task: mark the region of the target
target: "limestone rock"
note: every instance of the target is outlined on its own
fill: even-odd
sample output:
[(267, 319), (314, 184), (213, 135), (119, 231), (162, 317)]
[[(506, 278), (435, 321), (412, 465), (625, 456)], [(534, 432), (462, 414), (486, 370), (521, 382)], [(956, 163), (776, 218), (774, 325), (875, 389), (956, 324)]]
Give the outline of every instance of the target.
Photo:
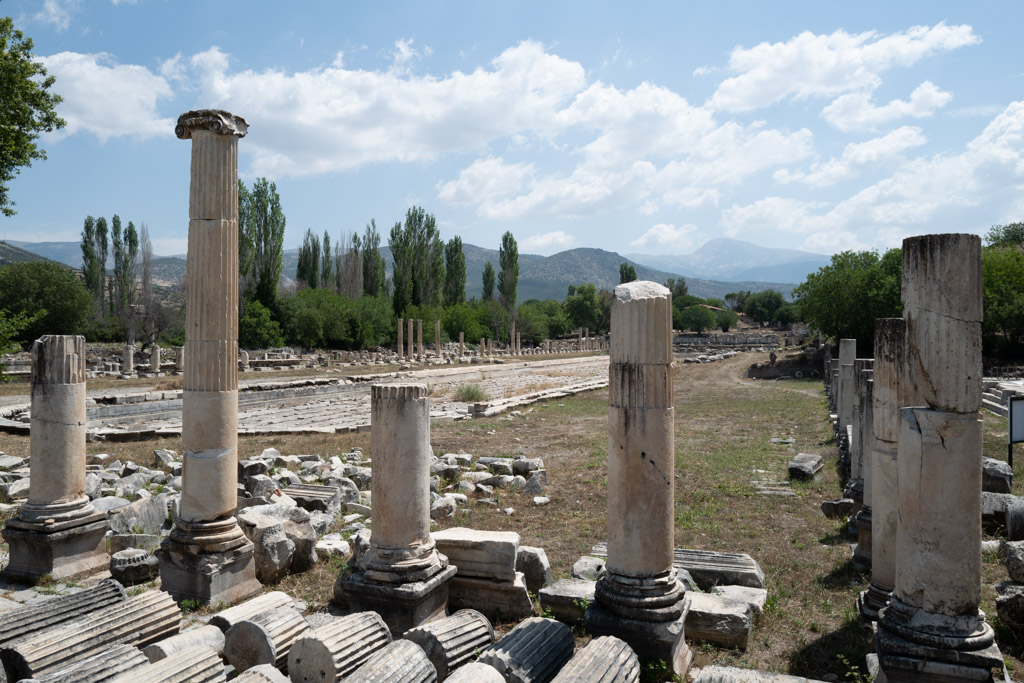
[(832, 501), (823, 501), (821, 504), (821, 509), (824, 515), (831, 519), (840, 519), (848, 517), (854, 512), (856, 505), (855, 501), (850, 498), (844, 498)]
[(1005, 561), (1010, 580), (1019, 583), (1024, 583), (1024, 541), (1009, 541), (1004, 544), (1005, 556)]
[(690, 604), (685, 623), (685, 631), (687, 640), (701, 640), (729, 647), (746, 648), (753, 623), (752, 610), (746, 603), (709, 593), (692, 592), (687, 594)]
[(822, 456), (814, 454), (799, 453), (788, 463), (788, 474), (791, 479), (806, 481), (813, 479), (822, 467)]
[(572, 578), (594, 582), (597, 581), (605, 570), (605, 565), (604, 560), (590, 556), (583, 556), (573, 566), (570, 573)]
[(725, 585), (713, 587), (712, 593), (716, 594), (728, 599), (746, 603), (750, 607), (755, 621), (762, 613), (767, 597), (767, 590), (742, 586)]
[(559, 580), (548, 586), (541, 588), (537, 593), (542, 612), (549, 613), (557, 620), (570, 625), (575, 625), (583, 622), (586, 607), (594, 600), (596, 581), (572, 578)]
[(1012, 470), (1006, 462), (986, 457), (982, 457), (982, 490), (995, 493), (1011, 493), (1013, 474)]
[(110, 561), (110, 572), (112, 577), (124, 585), (134, 585), (147, 582), (159, 575), (160, 568), (159, 561), (155, 556), (145, 550), (130, 548), (112, 554)]
[(169, 524), (168, 515), (168, 494), (161, 494), (149, 499), (142, 499), (128, 505), (116, 508), (109, 513), (108, 518), (111, 529), (116, 533), (123, 534), (134, 533), (159, 534), (165, 524)]
[(995, 586), (997, 592), (996, 607), (999, 619), (1016, 631), (1024, 630), (1024, 585), (1012, 582), (1003, 582)]
[(431, 504), (430, 511), (430, 515), (431, 519), (436, 520), (453, 517), (457, 507), (454, 500), (448, 497), (440, 497)]
[(318, 556), (335, 557), (347, 557), (351, 552), (349, 543), (341, 539), (339, 534), (338, 538), (322, 538), (316, 542), (315, 549)]
[(532, 594), (537, 594), (540, 589), (551, 583), (551, 568), (546, 553), (543, 548), (530, 546), (519, 546), (516, 558), (516, 571), (523, 573), (527, 588)]
[(281, 521), (268, 515), (258, 514), (245, 514), (238, 517), (239, 524), (244, 534), (254, 545), (254, 559), (257, 579), (262, 583), (275, 583), (283, 578), (290, 566), (295, 549), (295, 543), (288, 539)]

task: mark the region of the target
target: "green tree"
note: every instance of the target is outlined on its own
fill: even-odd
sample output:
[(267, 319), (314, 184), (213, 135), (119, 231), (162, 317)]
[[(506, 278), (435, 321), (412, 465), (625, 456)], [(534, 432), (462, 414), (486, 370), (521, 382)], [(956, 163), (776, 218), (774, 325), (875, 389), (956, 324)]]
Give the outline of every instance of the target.
[(54, 84), (56, 78), (48, 74), (42, 64), (33, 54), (33, 40), (15, 28), (11, 17), (1, 17), (0, 22), (0, 212), (6, 216), (15, 215), (15, 203), (10, 197), (8, 185), (20, 173), (21, 167), (30, 166), (33, 160), (46, 160), (46, 152), (35, 143), (41, 134), (65, 127), (65, 121), (56, 114), (56, 107), (63, 99), (49, 90)]
[(475, 343), (482, 337), (488, 336), (488, 328), (481, 322), (481, 311), (484, 307), (481, 302), (472, 303), (464, 302), (445, 307), (442, 316), (442, 326), (449, 339), (457, 340), (460, 332), (464, 334), (465, 342)]
[(319, 237), (313, 233), (311, 229), (307, 229), (301, 246), (298, 253), (298, 260), (296, 274), (298, 282), (305, 283), (308, 288), (315, 289), (319, 287), (321, 282), (320, 270), (321, 266), (321, 259), (320, 255), (321, 249)]
[(14, 316), (22, 313), (30, 317), (40, 313), (22, 332), (17, 339), (23, 342), (30, 342), (44, 334), (75, 334), (80, 332), (90, 312), (92, 296), (71, 269), (58, 263), (50, 261), (38, 261), (10, 265), (0, 268), (0, 309), (4, 309)]
[(986, 354), (1002, 357), (1019, 357), (1024, 343), (1024, 252), (1016, 246), (996, 246), (985, 248), (982, 253), (983, 263), (983, 295), (984, 313), (982, 323), (983, 349)]
[[(113, 276), (111, 280), (111, 310), (122, 323), (127, 333), (131, 326), (132, 306), (135, 300), (135, 272), (138, 264), (139, 236), (133, 223), (129, 221), (127, 229), (122, 231), (120, 217), (115, 214), (112, 221)], [(132, 341), (126, 338), (126, 342)]]
[(684, 278), (675, 279), (671, 278), (665, 282), (665, 287), (670, 290), (673, 300), (688, 296), (688, 287)]
[(491, 301), (493, 298), (495, 283), (495, 272), (492, 263), (488, 261), (485, 263), (482, 275), (482, 301)]
[(786, 303), (782, 294), (774, 289), (769, 289), (749, 295), (744, 302), (744, 312), (759, 323), (767, 323), (775, 321), (777, 311)]
[(80, 246), (83, 258), (82, 271), (86, 288), (93, 295), (102, 286), (103, 276), (103, 269), (96, 248), (96, 238), (95, 219), (91, 216), (87, 216), (84, 221)]
[(876, 318), (899, 317), (903, 312), (900, 298), (902, 251), (894, 247), (881, 256), (875, 251), (846, 251), (833, 255), (830, 264), (809, 275), (794, 291), (804, 321), (836, 344), (840, 338), (853, 338), (857, 340), (858, 354), (862, 348), (866, 356), (873, 352), (874, 328)]
[(1024, 222), (1016, 222), (1005, 225), (994, 225), (985, 236), (985, 240), (988, 245), (994, 247), (1020, 247), (1024, 242)]
[(379, 252), (380, 242), (380, 235), (377, 230), (375, 220), (372, 220), (367, 224), (362, 242), (363, 254), (363, 293), (376, 298), (384, 293), (385, 285), (385, 263), (383, 255)]
[(735, 326), (738, 321), (738, 314), (734, 311), (726, 309), (716, 311), (716, 326), (720, 328), (722, 332), (728, 332), (731, 328)]
[(95, 229), (96, 256), (99, 266), (99, 276), (94, 295), (98, 303), (99, 316), (104, 318), (106, 311), (105, 295), (107, 275), (106, 271), (107, 267), (107, 259), (109, 250), (108, 231), (108, 225), (105, 217), (100, 217), (96, 220)]
[[(23, 312), (11, 315), (7, 310), (0, 309), (0, 356), (19, 351), (21, 347), (17, 340), (29, 325), (46, 312), (40, 311), (31, 316)], [(0, 382), (7, 382), (10, 378), (4, 375), (7, 364), (0, 361)]]
[(257, 301), (253, 301), (246, 306), (245, 312), (239, 321), (239, 346), (245, 349), (262, 349), (279, 347), (284, 344), (283, 334), (279, 323), (272, 319), (270, 310)]
[(728, 307), (737, 312), (743, 312), (746, 299), (751, 293), (750, 290), (741, 290), (737, 292), (727, 293), (724, 298), (724, 302)]
[(404, 225), (398, 223), (392, 228), (389, 239), (394, 265), (392, 281), (394, 286), (393, 301), (395, 315), (401, 316), (407, 306), (436, 306), (441, 304), (444, 281), (444, 245), (440, 238), (434, 216), (420, 207), (410, 207), (407, 211)]
[(510, 315), (514, 314), (517, 297), (517, 289), (519, 274), (519, 260), (517, 244), (511, 232), (507, 230), (502, 237), (499, 254), (500, 271), (498, 275), (498, 291), (501, 302), (506, 308)]
[(445, 270), (444, 303), (446, 307), (465, 302), (466, 266), (461, 237), (455, 236), (445, 244)]
[(326, 229), (323, 236), (320, 275), (320, 288), (329, 289), (334, 286), (333, 263), (334, 258), (331, 252), (331, 246), (329, 234)]
[(277, 289), (283, 265), (283, 241), (286, 222), (275, 184), (262, 177), (253, 182), (252, 190), (247, 190), (240, 182), (239, 201), (239, 227), (240, 261), (250, 256), (242, 252), (251, 245), (251, 265), (246, 277), (247, 293), (273, 311), (277, 298)]
[(637, 280), (636, 270), (634, 266), (627, 263), (628, 262), (624, 262), (619, 265), (620, 284), (631, 282)]
[(710, 329), (716, 325), (716, 318), (715, 313), (705, 305), (701, 304), (689, 307), (682, 311), (680, 328), (689, 330), (700, 333)]
[(587, 283), (577, 286), (569, 285), (568, 293), (563, 305), (566, 317), (572, 329), (585, 327), (592, 332), (596, 331), (601, 317), (601, 308), (596, 287), (593, 283)]

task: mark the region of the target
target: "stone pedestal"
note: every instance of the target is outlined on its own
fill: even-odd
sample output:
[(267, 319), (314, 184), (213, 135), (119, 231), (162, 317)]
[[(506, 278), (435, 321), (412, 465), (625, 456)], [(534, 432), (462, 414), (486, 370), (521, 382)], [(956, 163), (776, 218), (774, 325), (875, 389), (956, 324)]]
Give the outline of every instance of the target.
[(672, 315), (671, 294), (666, 288), (651, 282), (636, 281), (616, 287), (611, 310), (612, 342), (609, 372), (608, 545), (607, 569), (595, 587), (595, 600), (585, 615), (587, 630), (594, 636), (611, 635), (626, 641), (644, 661), (661, 660), (669, 663), (672, 673), (684, 676), (693, 657), (683, 639), (688, 602), (683, 585), (678, 581), (674, 567), (674, 399), (671, 326)]
[(181, 139), (192, 139), (192, 148), (186, 288), (186, 342), (183, 405), (182, 440), (185, 450), (180, 508), (175, 527), (157, 552), (161, 565), (162, 588), (178, 600), (197, 600), (205, 604), (236, 601), (262, 590), (255, 576), (252, 543), (246, 539), (233, 516), (237, 506), (238, 246), (237, 141), (248, 131), (246, 121), (222, 110), (191, 111), (179, 117), (175, 133)]
[(897, 473), (899, 493), (895, 586), (888, 605), (880, 610), (874, 638), (884, 681), (990, 680), (992, 668), (1003, 666), (993, 632), (979, 608), (981, 593), (981, 466), (982, 426), (979, 413), (982, 377), (981, 348), (982, 289), (980, 238), (975, 235), (925, 235), (904, 240), (902, 296), (904, 303), (906, 369), (900, 389), (907, 406), (900, 409)]
[(430, 464), (429, 426), (429, 400), (426, 386), (421, 384), (389, 384), (371, 386), (371, 438), (374, 469), (372, 484), (374, 515), (369, 548), (361, 555), (352, 575), (334, 584), (335, 601), (348, 604), (352, 612), (371, 610), (379, 613), (394, 633), (399, 633), (446, 614), (449, 582), (456, 572), (445, 557), (437, 552), (430, 534), (429, 468)]
[(32, 348), (30, 462), (30, 488), (28, 500), (16, 517), (7, 521), (2, 533), (10, 548), (10, 560), (3, 572), (5, 580), (34, 582), (47, 574), (55, 579), (66, 579), (102, 568), (109, 562), (104, 543), (104, 536), (107, 529), (106, 514), (95, 509), (85, 493), (86, 402), (84, 337), (78, 336), (45, 336), (35, 341)]

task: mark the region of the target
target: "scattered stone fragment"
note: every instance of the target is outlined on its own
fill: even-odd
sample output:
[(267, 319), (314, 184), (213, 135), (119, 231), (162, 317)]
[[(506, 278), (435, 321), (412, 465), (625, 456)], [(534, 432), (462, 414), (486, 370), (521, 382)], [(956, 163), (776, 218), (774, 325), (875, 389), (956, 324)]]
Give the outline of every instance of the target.
[(237, 677), (232, 679), (232, 683), (290, 683), (290, 679), (273, 666), (266, 664), (250, 668), (242, 673)]
[(524, 620), (498, 641), (484, 650), (478, 660), (495, 668), (510, 683), (528, 683), (551, 680), (573, 655), (574, 640), (569, 626), (555, 620), (537, 617), (532, 617)]
[(685, 623), (685, 633), (687, 639), (710, 642), (727, 647), (746, 648), (753, 623), (752, 610), (747, 603), (727, 598), (711, 593), (692, 592), (688, 593), (690, 604)]
[(178, 634), (147, 646), (142, 652), (150, 662), (156, 662), (188, 649), (199, 647), (210, 648), (219, 654), (223, 651), (225, 640), (224, 633), (215, 626), (208, 624)]
[(111, 557), (109, 567), (112, 578), (124, 585), (135, 585), (147, 582), (157, 577), (160, 571), (159, 560), (148, 551), (134, 548), (131, 548), (114, 553)]
[(457, 508), (455, 501), (451, 498), (445, 496), (439, 498), (432, 503), (430, 509), (430, 518), (434, 520), (453, 517)]
[(1012, 488), (1013, 473), (1008, 463), (983, 456), (982, 461), (982, 490), (995, 493), (1012, 493)]
[(542, 506), (546, 505), (550, 503), (550, 498), (546, 496), (535, 496), (533, 499), (534, 504), (537, 506)]
[(1010, 579), (1015, 582), (1020, 583), (1024, 583), (1024, 541), (1009, 541), (1004, 544), (1005, 562)]
[(474, 610), (465, 609), (457, 612), (452, 615), (406, 631), (402, 637), (415, 643), (421, 647), (436, 670), (438, 680), (443, 681), (456, 669), (470, 661), (482, 650), (494, 642), (494, 630), (484, 615)]
[(111, 510), (108, 516), (108, 521), (112, 530), (117, 534), (140, 533), (157, 535), (168, 521), (168, 494), (161, 494), (151, 498), (138, 500), (134, 503)]
[(605, 570), (605, 564), (604, 560), (596, 557), (588, 556), (583, 556), (573, 566), (570, 573), (572, 578), (596, 582), (600, 576)]
[(279, 591), (273, 591), (259, 595), (249, 600), (215, 614), (211, 616), (209, 623), (217, 627), (224, 632), (238, 622), (250, 619), (259, 614), (284, 606), (294, 607), (294, 600), (286, 593)]
[(461, 667), (455, 670), (453, 674), (446, 679), (447, 683), (505, 683), (505, 679), (497, 670), (490, 666), (479, 662), (472, 662)]
[(131, 548), (135, 548), (152, 552), (158, 548), (162, 540), (161, 536), (154, 534), (113, 534), (108, 537), (110, 546), (108, 551), (112, 554)]
[(726, 585), (713, 587), (712, 593), (716, 594), (728, 599), (746, 603), (751, 609), (755, 621), (762, 613), (767, 597), (767, 590), (763, 589), (742, 586)]
[(450, 563), (458, 568), (458, 576), (463, 577), (469, 576), (487, 578), (497, 580), (511, 580), (515, 578), (517, 557), (520, 540), (519, 534), (514, 532), (488, 531), (476, 530), (463, 527), (454, 527), (446, 530), (435, 532), (431, 535), (438, 551), (448, 557)]
[(843, 498), (832, 501), (823, 501), (821, 504), (821, 509), (824, 515), (831, 519), (843, 519), (851, 516), (856, 508), (856, 502), (851, 498)]
[[(755, 560), (749, 554), (735, 553), (726, 553), (702, 550), (675, 548), (674, 553), (674, 565), (678, 571), (682, 569), (687, 571), (700, 589), (707, 592), (717, 585), (738, 585), (764, 589), (764, 573)], [(607, 556), (606, 544), (599, 543), (592, 547), (592, 554), (602, 558)]]
[(332, 620), (325, 624), (317, 627), (298, 638), (292, 646), (288, 656), (288, 671), (293, 683), (320, 683), (324, 681), (340, 681), (361, 666), (374, 654), (392, 642), (391, 632), (377, 612), (361, 612)]
[(576, 578), (562, 579), (540, 589), (537, 594), (542, 610), (545, 614), (549, 613), (557, 620), (572, 626), (583, 622), (586, 607), (594, 600), (596, 581)]
[(174, 657), (164, 659), (121, 674), (110, 679), (110, 683), (138, 683), (142, 681), (156, 683), (175, 683), (186, 681), (200, 683), (215, 683), (226, 681), (226, 677), (223, 664), (217, 652), (210, 648), (199, 646), (176, 652)]
[(125, 643), (113, 646), (104, 652), (77, 662), (68, 667), (31, 679), (32, 683), (100, 683), (122, 672), (134, 670), (147, 664), (147, 658), (136, 648)]
[(26, 637), (36, 632), (82, 618), (91, 613), (102, 610), (126, 600), (126, 594), (123, 587), (114, 579), (105, 579), (92, 588), (76, 593), (51, 599), (37, 606), (25, 607), (5, 612), (0, 623), (0, 645), (16, 638)]
[(254, 545), (254, 557), (256, 577), (262, 583), (275, 583), (285, 576), (290, 566), (295, 549), (295, 543), (288, 538), (281, 521), (268, 515), (252, 513), (246, 515), (244, 511), (237, 516), (239, 525), (245, 535)]
[(640, 662), (633, 650), (624, 641), (612, 636), (602, 636), (592, 640), (574, 655), (568, 663), (551, 682), (554, 683), (604, 683), (609, 680), (624, 683), (636, 683), (640, 677)]
[[(342, 489), (337, 486), (325, 486), (302, 484), (296, 484), (288, 486), (287, 495), (295, 500), (298, 505), (308, 511), (316, 511), (334, 514), (340, 510), (342, 503)], [(355, 497), (358, 499), (358, 492)]]
[(551, 583), (551, 569), (546, 553), (543, 548), (530, 546), (520, 546), (517, 552), (515, 569), (523, 574), (526, 585), (529, 592), (535, 594), (543, 587)]
[(1013, 582), (1003, 582), (995, 586), (997, 594), (996, 603), (997, 613), (1001, 621), (1016, 631), (1024, 630), (1024, 585)]
[(321, 554), (327, 557), (347, 557), (351, 552), (349, 543), (341, 539), (340, 535), (336, 538), (328, 538), (324, 537), (316, 542), (315, 549), (319, 557)]
[(822, 456), (814, 454), (799, 453), (788, 463), (788, 474), (791, 479), (806, 481), (812, 480), (822, 468)]

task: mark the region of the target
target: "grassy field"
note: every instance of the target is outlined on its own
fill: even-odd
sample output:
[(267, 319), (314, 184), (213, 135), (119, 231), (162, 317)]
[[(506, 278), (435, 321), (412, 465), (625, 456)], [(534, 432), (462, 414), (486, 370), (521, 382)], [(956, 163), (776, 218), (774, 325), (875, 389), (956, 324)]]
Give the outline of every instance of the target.
[[(820, 501), (841, 496), (835, 466), (837, 450), (831, 434), (820, 380), (755, 381), (744, 378), (745, 368), (768, 354), (744, 354), (714, 364), (679, 364), (676, 374), (676, 546), (751, 554), (764, 569), (769, 598), (746, 652), (694, 644), (695, 665), (726, 664), (819, 678), (834, 673), (841, 680), (855, 680), (864, 670), (864, 655), (871, 650), (870, 632), (857, 621), (854, 601), (870, 579), (852, 566), (846, 524), (823, 517)], [(549, 472), (551, 505), (535, 508), (531, 496), (500, 491), (500, 508), (467, 506), (444, 524), (519, 532), (525, 544), (545, 547), (556, 578), (568, 577), (572, 564), (596, 542), (605, 540), (606, 516), (607, 391), (596, 391), (525, 408), (519, 415), (433, 425), (431, 439), (435, 454), (464, 451), (477, 456), (514, 455), (543, 458)], [(372, 456), (369, 432), (356, 434), (241, 438), (239, 448), (241, 457), (256, 455), (271, 445), (286, 454), (320, 453), (326, 457), (359, 446)], [(785, 480), (787, 463), (797, 451), (823, 454), (827, 462), (817, 481), (793, 486), (796, 497), (761, 497), (750, 482), (755, 479)], [(1006, 579), (1006, 569), (996, 557), (984, 558), (983, 609), (995, 627), (1010, 671), (1023, 671), (1021, 640), (997, 622), (992, 584)], [(276, 587), (304, 598), (314, 607), (326, 604), (341, 564), (324, 563), (303, 575), (287, 577)], [(145, 442), (87, 445), (90, 453), (104, 452), (139, 462), (150, 460), (153, 448), (183, 449), (178, 439)], [(985, 412), (985, 455), (1005, 460), (1005, 420)], [(28, 455), (28, 438), (0, 436), (0, 450), (13, 455)], [(792, 437), (793, 445), (771, 444), (771, 437)], [(505, 507), (516, 508), (509, 517), (500, 510)]]

